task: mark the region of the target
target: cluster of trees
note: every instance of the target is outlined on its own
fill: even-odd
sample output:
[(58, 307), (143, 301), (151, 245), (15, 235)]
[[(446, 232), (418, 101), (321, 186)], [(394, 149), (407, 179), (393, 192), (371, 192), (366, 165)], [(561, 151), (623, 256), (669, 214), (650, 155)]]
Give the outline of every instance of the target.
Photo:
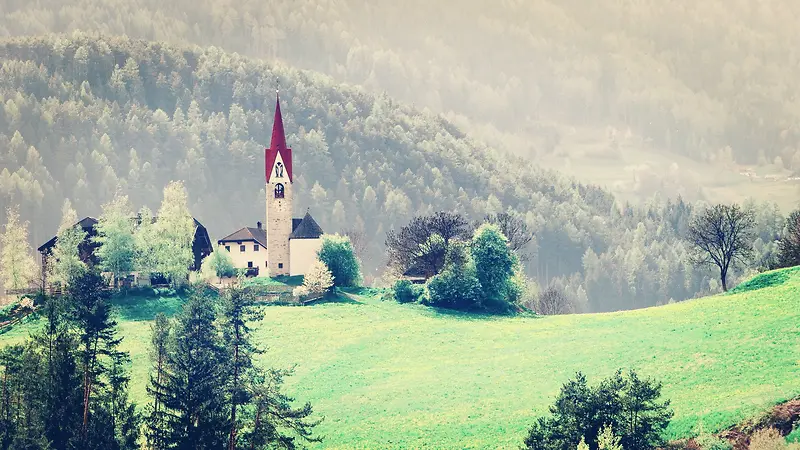
[[(486, 217), (487, 223), (474, 227), (462, 216), (455, 213), (439, 212), (430, 216), (418, 217), (397, 232), (390, 232), (386, 242), (389, 252), (391, 270), (401, 273), (411, 271), (428, 279), (424, 290), (414, 286), (406, 279), (400, 279), (394, 285), (394, 298), (400, 302), (420, 301), (433, 306), (463, 310), (477, 310), (508, 311), (521, 301), (528, 287), (527, 280), (521, 272), (520, 261), (514, 247), (520, 250), (532, 238), (522, 220), (504, 214)], [(510, 239), (503, 232), (504, 228), (514, 238)]]
[[(799, 133), (794, 125), (800, 117), (800, 107), (790, 94), (800, 89), (791, 69), (799, 62), (789, 43), (800, 40), (795, 24), (800, 8), (780, 0), (734, 3), (718, 0), (695, 4), (601, 0), (588, 6), (576, 1), (539, 0), (490, 6), (480, 1), (412, 2), (401, 7), (386, 1), (367, 9), (354, 0), (312, 4), (283, 1), (266, 4), (253, 0), (235, 0), (222, 9), (213, 0), (163, 2), (149, 1), (133, 6), (122, 0), (92, 0), (76, 5), (50, 0), (36, 2), (7, 1), (0, 5), (0, 35), (22, 35), (89, 30), (154, 40), (215, 46), (250, 56), (279, 58), (299, 67), (316, 70), (342, 81), (388, 92), (393, 97), (449, 115), (488, 137), (506, 137), (509, 146), (527, 154), (549, 149), (558, 142), (559, 126), (619, 125), (649, 139), (662, 148), (692, 157), (708, 157), (723, 149), (741, 162), (774, 161), (797, 170), (800, 166)], [(538, 144), (531, 150), (528, 137), (535, 138)], [(464, 14), (450, 14), (456, 8)]]
[(155, 450), (173, 448), (226, 449), (247, 448), (253, 449), (276, 448), (292, 449), (302, 447), (301, 441), (318, 442), (322, 439), (313, 435), (313, 429), (321, 420), (312, 418), (313, 409), (308, 402), (300, 407), (291, 406), (295, 400), (280, 391), (285, 377), (291, 375), (291, 370), (261, 369), (254, 362), (254, 357), (263, 352), (251, 339), (251, 322), (261, 319), (261, 314), (248, 290), (240, 286), (229, 287), (223, 294), (220, 305), (202, 286), (194, 288), (182, 311), (171, 321), (159, 314), (152, 327), (151, 355), (153, 364), (147, 391), (152, 400), (143, 416), (144, 434), (148, 447)]
[(620, 369), (615, 374), (601, 381), (595, 386), (589, 385), (585, 375), (578, 373), (575, 378), (565, 383), (550, 410), (550, 417), (540, 417), (531, 428), (524, 442), (524, 448), (531, 450), (598, 450), (648, 450), (661, 447), (665, 442), (663, 434), (673, 415), (669, 400), (661, 400), (661, 383), (649, 378), (641, 378), (633, 369), (624, 375)]
[[(188, 208), (187, 192), (181, 182), (172, 182), (163, 189), (164, 197), (158, 212), (157, 220), (146, 206), (134, 215), (128, 196), (117, 192), (111, 200), (103, 206), (94, 228), (95, 236), (89, 237), (86, 231), (78, 221), (78, 217), (69, 199), (64, 200), (61, 221), (52, 253), (48, 258), (47, 273), (48, 280), (66, 284), (95, 267), (100, 271), (110, 274), (115, 286), (134, 271), (145, 277), (158, 274), (180, 284), (187, 280), (188, 273), (195, 260), (192, 249), (196, 228), (194, 220)], [(0, 236), (2, 248), (0, 278), (8, 289), (22, 289), (30, 287), (37, 279), (38, 271), (27, 236), (28, 224), (20, 221), (16, 206), (6, 211), (7, 221), (4, 232)]]
[[(642, 207), (619, 207), (609, 191), (569, 180), (477, 142), (443, 119), (394, 102), (385, 95), (370, 95), (359, 89), (338, 85), (319, 75), (271, 65), (213, 48), (202, 50), (76, 33), (71, 36), (14, 39), (0, 44), (0, 99), (0, 206), (20, 204), (20, 220), (31, 221), (30, 239), (39, 244), (52, 233), (47, 224), (59, 223), (58, 212), (67, 196), (77, 210), (93, 213), (112, 200), (117, 188), (134, 204), (149, 205), (170, 179), (181, 179), (192, 194), (188, 207), (212, 230), (232, 229), (260, 219), (256, 205), (263, 204), (263, 147), (269, 142), (274, 102), (274, 80), (281, 80), (284, 120), (294, 152), (298, 209), (311, 207), (323, 228), (357, 236), (367, 283), (385, 262), (384, 242), (388, 231), (410, 221), (414, 215), (457, 210), (471, 220), (507, 212), (521, 218), (535, 236), (527, 246), (523, 270), (541, 285), (559, 287), (581, 310), (598, 311), (636, 308), (688, 298), (714, 289), (716, 274), (688, 263), (689, 248), (683, 237), (694, 207), (682, 200), (654, 199)], [(758, 205), (758, 234), (765, 237), (759, 251), (767, 252), (784, 220), (773, 205)]]
[(0, 448), (17, 450), (102, 449), (137, 450), (143, 441), (152, 450), (172, 448), (252, 448), (296, 448), (302, 441), (320, 441), (312, 432), (319, 420), (312, 419), (312, 405), (293, 406), (294, 399), (281, 392), (281, 383), (292, 371), (259, 368), (253, 362), (253, 356), (261, 351), (250, 341), (250, 323), (259, 317), (252, 298), (240, 289), (227, 290), (220, 302), (197, 287), (177, 318), (170, 320), (159, 314), (153, 326), (151, 355), (153, 363), (148, 391), (152, 401), (144, 408), (138, 408), (128, 397), (130, 355), (120, 349), (121, 338), (112, 313), (108, 285), (98, 273), (90, 270), (72, 279), (64, 296), (47, 298), (42, 308), (44, 323), (40, 330), (24, 343), (4, 347), (0, 355)]

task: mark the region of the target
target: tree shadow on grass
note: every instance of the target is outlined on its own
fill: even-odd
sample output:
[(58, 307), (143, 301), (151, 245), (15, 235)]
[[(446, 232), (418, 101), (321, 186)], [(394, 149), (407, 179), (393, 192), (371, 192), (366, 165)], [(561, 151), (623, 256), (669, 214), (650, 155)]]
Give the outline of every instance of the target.
[(495, 312), (487, 311), (465, 311), (429, 306), (420, 304), (419, 307), (423, 314), (433, 317), (445, 317), (465, 321), (480, 322), (504, 320), (512, 318), (540, 318), (543, 317), (530, 311), (523, 310), (519, 311), (499, 311)]
[(346, 304), (363, 305), (363, 303), (357, 300), (350, 295), (348, 295), (345, 293), (334, 293), (313, 301), (306, 304), (306, 306), (314, 306), (324, 304)]
[(145, 296), (121, 295), (114, 298), (112, 302), (120, 318), (127, 321), (142, 321), (153, 320), (157, 314), (162, 313), (168, 316), (172, 316), (179, 311), (183, 304), (183, 299), (178, 296), (162, 297), (164, 296)]

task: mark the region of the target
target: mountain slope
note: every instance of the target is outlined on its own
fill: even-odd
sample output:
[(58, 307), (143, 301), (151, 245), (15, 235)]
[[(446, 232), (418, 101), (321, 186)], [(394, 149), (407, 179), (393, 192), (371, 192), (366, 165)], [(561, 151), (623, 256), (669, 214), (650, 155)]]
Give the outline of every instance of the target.
[[(555, 282), (563, 287), (581, 309), (602, 310), (628, 309), (687, 298), (708, 287), (712, 274), (687, 267), (685, 245), (680, 239), (693, 208), (684, 202), (653, 202), (646, 208), (626, 207), (621, 213), (610, 193), (594, 186), (580, 184), (499, 152), (473, 139), (443, 119), (380, 96), (334, 83), (330, 78), (223, 52), (218, 49), (183, 48), (136, 40), (79, 34), (0, 41), (0, 207), (20, 203), (24, 217), (33, 222), (33, 242), (38, 245), (54, 233), (64, 197), (70, 198), (81, 215), (95, 215), (119, 186), (137, 205), (158, 206), (161, 188), (171, 179), (185, 179), (195, 215), (208, 227), (213, 238), (263, 219), (263, 148), (269, 142), (276, 83), (280, 81), (288, 140), (295, 151), (296, 215), (308, 208), (329, 233), (352, 227), (364, 230), (368, 245), (364, 266), (371, 277), (383, 265), (385, 232), (406, 223), (412, 215), (455, 209), (476, 220), (488, 213), (509, 210), (522, 214), (536, 235), (528, 270), (541, 284)], [(763, 234), (768, 245), (774, 235), (775, 211), (766, 210), (770, 225)]]
[[(664, 382), (663, 396), (671, 400), (676, 415), (668, 429), (668, 438), (688, 437), (699, 420), (710, 431), (730, 426), (772, 405), (800, 394), (797, 327), (800, 316), (800, 267), (761, 275), (740, 292), (634, 311), (539, 318), (524, 317), (502, 318), (434, 311), (425, 307), (384, 302), (368, 293), (349, 303), (333, 303), (307, 307), (265, 307), (265, 317), (255, 328), (254, 335), (259, 344), (269, 349), (260, 359), (264, 365), (286, 367), (297, 363), (296, 374), (288, 380), (289, 391), (303, 401), (310, 400), (319, 414), (326, 417), (319, 430), (327, 439), (315, 448), (517, 448), (535, 417), (545, 413), (562, 383), (581, 370), (593, 381), (609, 375), (618, 368), (634, 368), (642, 375), (655, 377)], [(119, 304), (124, 349), (131, 352), (133, 363), (132, 395), (139, 402), (144, 398), (148, 367), (149, 320), (156, 311), (175, 310), (175, 300), (131, 298)], [(34, 325), (27, 325), (0, 336), (0, 345), (20, 341)]]
[[(756, 164), (783, 179), (800, 168), (798, 120), (800, 112), (796, 71), (800, 56), (791, 43), (800, 40), (796, 25), (800, 7), (786, 0), (677, 2), (603, 0), (594, 2), (541, 0), (489, 3), (477, 0), (383, 2), (335, 1), (176, 0), (169, 2), (146, 0), (19, 1), (5, 0), (0, 1), (0, 36), (87, 30), (183, 44), (212, 45), (251, 56), (279, 58), (294, 66), (319, 71), (341, 81), (367, 86), (374, 92), (387, 91), (392, 97), (446, 114), (474, 135), (531, 157), (541, 156), (553, 167), (564, 166), (564, 153), (572, 160), (583, 158), (586, 147), (602, 155), (598, 163), (576, 173), (612, 187), (642, 200), (657, 192), (711, 199), (750, 195), (767, 200), (780, 196), (784, 207), (795, 206), (797, 183), (760, 181), (753, 190), (752, 178), (741, 177), (739, 164)], [(614, 187), (631, 179), (619, 173), (620, 165), (634, 170), (646, 164), (650, 186)], [(678, 170), (666, 173), (661, 161), (665, 158), (681, 161)], [(616, 165), (608, 168), (602, 162), (610, 158)]]

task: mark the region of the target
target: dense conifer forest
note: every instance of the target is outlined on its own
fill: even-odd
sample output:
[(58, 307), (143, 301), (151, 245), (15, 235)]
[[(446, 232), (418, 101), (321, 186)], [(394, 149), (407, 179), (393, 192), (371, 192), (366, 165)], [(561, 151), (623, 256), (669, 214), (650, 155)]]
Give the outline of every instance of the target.
[[(211, 230), (212, 240), (236, 228), (263, 220), (263, 149), (269, 142), (276, 86), (280, 85), (288, 139), (295, 152), (296, 215), (309, 207), (327, 232), (358, 228), (366, 234), (365, 273), (369, 280), (385, 265), (385, 232), (402, 226), (414, 215), (456, 209), (473, 219), (506, 210), (522, 215), (535, 234), (526, 271), (543, 285), (558, 284), (579, 306), (579, 310), (627, 309), (687, 298), (715, 287), (713, 274), (692, 269), (687, 260), (683, 234), (693, 206), (679, 200), (655, 201), (643, 207), (619, 207), (609, 192), (539, 169), (523, 159), (511, 157), (471, 138), (442, 118), (363, 90), (340, 85), (329, 78), (211, 48), (189, 48), (90, 34), (11, 39), (0, 44), (0, 95), (4, 104), (0, 114), (0, 206), (20, 204), (22, 217), (32, 222), (32, 243), (38, 245), (54, 234), (63, 198), (70, 198), (80, 215), (95, 215), (120, 186), (135, 206), (157, 206), (162, 188), (172, 179), (185, 180), (193, 214)], [(783, 223), (776, 207), (760, 205), (758, 255), (770, 254)]]
[(477, 0), (430, 2), (418, 0), (403, 2), (317, 1), (198, 0), (155, 1), (91, 0), (80, 2), (6, 0), (0, 3), (0, 37), (86, 30), (169, 42), (214, 46), (252, 56), (282, 59), (292, 65), (329, 74), (338, 80), (386, 91), (394, 98), (445, 113), (485, 135), (508, 138), (508, 146), (525, 155), (550, 150), (560, 137), (556, 124), (612, 126), (633, 131), (662, 149), (705, 160), (728, 154), (742, 163), (773, 162), (777, 156), (784, 167), (800, 170), (800, 98), (793, 94), (800, 89), (796, 75), (800, 56), (794, 45), (800, 38), (796, 24), (800, 18), (800, 5), (782, 0), (677, 2), (604, 0), (594, 2), (550, 0), (487, 2)]

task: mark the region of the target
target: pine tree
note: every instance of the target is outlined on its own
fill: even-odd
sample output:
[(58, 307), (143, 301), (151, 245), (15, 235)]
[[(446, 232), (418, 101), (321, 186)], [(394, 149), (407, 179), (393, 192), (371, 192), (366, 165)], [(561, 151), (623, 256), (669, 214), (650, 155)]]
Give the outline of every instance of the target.
[(148, 412), (145, 420), (146, 428), (145, 435), (149, 449), (162, 450), (166, 448), (166, 439), (168, 431), (169, 418), (162, 401), (166, 393), (164, 389), (166, 365), (171, 326), (170, 322), (163, 313), (158, 313), (151, 328), (151, 342), (150, 357), (154, 368), (150, 376), (150, 382), (147, 388), (148, 394), (153, 398), (153, 402), (148, 406)]
[(206, 450), (223, 448), (227, 444), (230, 427), (228, 417), (225, 386), (227, 386), (225, 350), (221, 343), (214, 323), (216, 319), (215, 308), (211, 297), (198, 289), (194, 289), (176, 320), (173, 338), (170, 342), (164, 366), (163, 380), (159, 383), (151, 381), (150, 393), (165, 411), (167, 435), (163, 437), (166, 448)]
[(131, 208), (127, 197), (118, 193), (112, 201), (103, 206), (103, 210), (98, 220), (96, 228), (98, 234), (94, 241), (101, 245), (95, 252), (100, 262), (101, 271), (109, 272), (113, 275), (115, 285), (118, 285), (120, 279), (134, 270), (135, 249), (134, 232), (134, 225)]
[(83, 378), (83, 414), (81, 432), (84, 443), (89, 443), (94, 437), (89, 434), (92, 409), (94, 405), (92, 395), (99, 387), (100, 378), (109, 371), (104, 356), (111, 356), (122, 339), (116, 337), (116, 322), (111, 316), (107, 286), (102, 277), (97, 273), (92, 271), (74, 279), (69, 287), (68, 294), (71, 311), (71, 316), (77, 330), (79, 346), (78, 356)]
[(253, 344), (250, 339), (250, 328), (248, 323), (260, 319), (264, 315), (255, 307), (255, 298), (251, 292), (239, 286), (235, 286), (226, 290), (223, 302), (223, 339), (227, 351), (229, 380), (227, 388), (230, 405), (230, 412), (228, 420), (230, 424), (228, 450), (235, 450), (239, 439), (238, 434), (241, 427), (240, 420), (237, 416), (238, 410), (251, 401), (250, 380), (253, 375), (253, 355), (261, 352)]
[(82, 395), (80, 374), (76, 365), (77, 343), (67, 323), (64, 301), (58, 297), (49, 297), (43, 308), (43, 315), (46, 320), (44, 328), (34, 339), (44, 356), (47, 369), (47, 377), (43, 379), (46, 387), (46, 401), (45, 434), (54, 450), (65, 450), (77, 442), (79, 437)]
[(303, 447), (296, 442), (298, 437), (307, 442), (322, 442), (322, 437), (313, 435), (313, 430), (323, 419), (312, 420), (313, 408), (309, 402), (298, 408), (291, 406), (295, 399), (281, 392), (284, 378), (293, 374), (293, 370), (274, 370), (260, 371), (253, 383), (252, 390), (253, 401), (252, 426), (245, 439), (250, 449), (279, 448), (290, 450)]
[(7, 290), (27, 288), (35, 278), (36, 266), (28, 240), (28, 222), (21, 222), (17, 209), (9, 207), (6, 212), (7, 222), (3, 231), (0, 235), (0, 276)]

